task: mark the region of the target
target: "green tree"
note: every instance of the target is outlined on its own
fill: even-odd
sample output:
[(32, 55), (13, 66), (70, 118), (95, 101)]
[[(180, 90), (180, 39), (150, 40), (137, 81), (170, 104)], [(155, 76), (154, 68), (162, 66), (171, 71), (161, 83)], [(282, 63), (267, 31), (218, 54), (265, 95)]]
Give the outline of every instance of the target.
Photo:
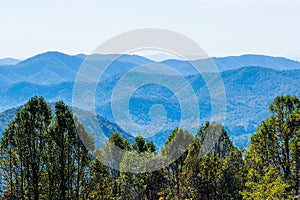
[[(9, 199), (11, 198), (12, 199), (18, 197), (24, 199), (21, 194), (19, 197), (17, 190), (17, 186), (15, 181), (18, 177), (18, 168), (15, 166), (19, 166), (18, 157), (16, 153), (16, 136), (14, 124), (12, 121), (8, 126), (2, 137), (1, 146), (1, 173), (4, 179), (2, 183), (6, 185), (4, 193), (4, 196)], [(24, 184), (24, 181), (21, 183)], [(23, 189), (23, 187), (20, 188)]]
[(269, 200), (278, 200), (293, 199), (291, 195), (286, 194), (286, 190), (290, 187), (287, 183), (282, 182), (280, 174), (280, 170), (275, 167), (269, 166), (262, 169), (265, 171), (262, 173), (260, 173), (254, 169), (250, 169), (250, 170), (247, 176), (248, 181), (247, 181), (246, 185), (245, 185), (247, 189), (242, 192), (241, 193), (243, 197), (243, 199), (248, 200), (260, 199)]
[(293, 114), (296, 109), (300, 109), (300, 100), (295, 96), (278, 96), (270, 106), (269, 109), (272, 115), (270, 118), (271, 123), (274, 125), (274, 131), (281, 145), (280, 146), (281, 155), (282, 159), (281, 160), (284, 179), (289, 179), (291, 174), (291, 166), (290, 143), (291, 139), (295, 136), (295, 132), (299, 129), (299, 125), (295, 125), (294, 121)]
[(222, 125), (214, 123), (208, 123), (208, 122), (201, 126), (189, 147), (187, 156), (184, 162), (184, 169), (182, 173), (183, 179), (185, 198), (196, 199), (241, 199), (239, 192), (243, 187), (243, 165), (242, 152), (233, 145)]
[[(147, 182), (153, 179), (152, 173), (147, 171), (147, 166), (148, 162), (152, 162), (155, 157), (156, 157), (156, 153), (154, 153), (156, 149), (153, 143), (148, 141), (141, 136), (137, 136), (133, 145), (132, 146), (132, 150), (125, 153), (122, 161), (120, 165), (121, 174), (119, 178), (118, 177), (118, 182), (120, 186), (120, 190), (122, 199), (148, 199), (147, 194), (148, 196), (152, 195), (153, 197), (153, 192), (150, 186)], [(134, 171), (134, 173), (128, 172), (129, 171)]]
[[(251, 138), (250, 145), (246, 157), (246, 165), (248, 169), (248, 176), (246, 177), (251, 177), (249, 173), (256, 174), (258, 175), (251, 179), (247, 179), (247, 184), (246, 191), (249, 190), (249, 184), (254, 183), (261, 184), (263, 180), (262, 179), (266, 177), (270, 167), (274, 167), (278, 172), (281, 180), (276, 182), (283, 182), (280, 188), (284, 188), (286, 196), (283, 198), (286, 198), (290, 195), (298, 195), (299, 193), (299, 142), (299, 130), (300, 126), (298, 117), (300, 102), (297, 97), (287, 96), (280, 96), (275, 98), (274, 102), (270, 105), (269, 109), (271, 113), (270, 117), (262, 122)], [(278, 192), (275, 196), (279, 196), (282, 190), (278, 190)], [(272, 192), (269, 196), (274, 196)]]
[(126, 140), (118, 133), (113, 133), (105, 144), (104, 150), (105, 154), (105, 158), (109, 167), (110, 175), (112, 176), (113, 180), (113, 194), (116, 196), (120, 196), (121, 192), (120, 184), (118, 180), (118, 179), (120, 175), (120, 166), (122, 162), (124, 156), (126, 152), (131, 150), (132, 148), (131, 144)]
[(112, 176), (110, 174), (109, 169), (105, 164), (105, 155), (103, 151), (99, 149), (96, 149), (95, 156), (96, 157), (90, 164), (91, 177), (89, 180), (88, 184), (85, 185), (83, 193), (86, 195), (83, 199), (99, 200), (106, 199), (112, 199), (115, 195), (113, 192), (113, 186), (114, 188), (113, 180)]
[(166, 179), (167, 183), (167, 187), (162, 191), (161, 191), (160, 195), (166, 199), (181, 199), (186, 195), (182, 191), (182, 178), (181, 174), (183, 170), (184, 166), (184, 162), (186, 158), (188, 152), (187, 150), (189, 146), (193, 139), (193, 135), (181, 129), (175, 128), (170, 134), (162, 150), (162, 157), (171, 163), (163, 169)]
[[(17, 173), (13, 179), (12, 173), (10, 173), (9, 181), (11, 186), (15, 180), (15, 190), (19, 194), (15, 194), (18, 198), (23, 199), (26, 191), (28, 197), (36, 200), (39, 199), (43, 189), (41, 178), (45, 171), (45, 158), (47, 155), (46, 147), (48, 130), (52, 118), (50, 109), (45, 100), (41, 97), (34, 97), (26, 103), (22, 109), (18, 111), (15, 118), (9, 126), (3, 137), (3, 147), (10, 151), (8, 154), (10, 158), (8, 158), (10, 167), (14, 169)], [(12, 155), (16, 161), (12, 163)], [(12, 191), (10, 195), (13, 195)]]
[(86, 144), (92, 145), (94, 144), (93, 139), (85, 130), (82, 124), (79, 123), (73, 116), (73, 114), (69, 108), (62, 102), (58, 102), (55, 106), (55, 111), (54, 122), (51, 128), (51, 137), (55, 143), (53, 149), (56, 154), (57, 160), (56, 167), (59, 177), (55, 177), (59, 182), (59, 199), (63, 200), (66, 199), (81, 199), (82, 194), (81, 189), (83, 187), (88, 183), (87, 179), (90, 173), (89, 166), (92, 159), (83, 143), (81, 139), (82, 137), (86, 142)]

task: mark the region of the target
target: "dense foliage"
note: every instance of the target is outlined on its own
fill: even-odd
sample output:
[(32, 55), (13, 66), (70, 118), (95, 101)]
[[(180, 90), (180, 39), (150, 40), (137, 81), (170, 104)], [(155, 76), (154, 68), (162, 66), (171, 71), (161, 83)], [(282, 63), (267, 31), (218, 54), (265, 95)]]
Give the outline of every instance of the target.
[[(278, 96), (269, 107), (271, 116), (262, 122), (252, 137), (250, 147), (246, 150), (237, 148), (233, 144), (222, 125), (208, 122), (201, 126), (195, 136), (178, 128), (171, 132), (164, 146), (159, 152), (153, 143), (140, 136), (130, 143), (118, 133), (112, 134), (102, 150), (96, 148), (93, 139), (73, 115), (72, 111), (62, 102), (56, 102), (54, 116), (45, 100), (41, 97), (35, 97), (31, 99), (20, 109), (3, 134), (0, 146), (1, 198), (6, 199), (57, 199), (61, 200), (88, 199), (202, 199), (292, 199), (298, 196), (300, 191), (300, 101), (297, 97), (287, 96)], [(139, 155), (154, 155), (156, 161), (148, 164), (154, 165), (175, 150), (180, 152), (179, 158), (160, 169), (149, 172), (143, 170), (135, 158)], [(133, 165), (138, 173), (127, 172)], [(187, 148), (180, 142), (184, 141), (191, 141)], [(116, 153), (114, 147), (122, 149), (122, 153)], [(85, 149), (88, 144), (89, 150), (93, 151), (93, 156)], [(217, 140), (211, 139), (217, 136)]]

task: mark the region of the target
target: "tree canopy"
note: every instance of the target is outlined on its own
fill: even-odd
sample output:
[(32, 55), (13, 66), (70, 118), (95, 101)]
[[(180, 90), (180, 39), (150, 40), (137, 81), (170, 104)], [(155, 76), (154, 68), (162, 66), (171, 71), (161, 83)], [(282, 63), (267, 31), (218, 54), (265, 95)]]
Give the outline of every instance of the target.
[[(82, 199), (147, 199), (151, 200), (160, 199), (202, 199), (206, 200), (215, 199), (293, 199), (299, 197), (300, 187), (300, 100), (294, 96), (278, 96), (269, 107), (270, 117), (262, 121), (253, 135), (248, 149), (239, 149), (233, 143), (222, 125), (212, 122), (207, 122), (201, 126), (195, 135), (179, 128), (173, 129), (162, 149), (157, 149), (153, 143), (146, 138), (139, 136), (131, 143), (125, 139), (118, 133), (111, 134), (103, 149), (96, 148), (94, 139), (85, 129), (73, 114), (70, 108), (62, 102), (56, 102), (54, 113), (42, 97), (34, 97), (19, 109), (15, 117), (9, 124), (2, 137), (0, 144), (0, 157), (1, 189), (0, 194), (2, 199), (53, 199), (65, 200)], [(137, 159), (141, 155), (146, 155), (145, 162), (149, 165), (154, 166), (168, 159), (173, 160), (167, 165), (154, 171), (145, 170), (141, 159)], [(127, 172), (134, 168), (136, 173)], [(87, 144), (91, 152), (86, 149)]]

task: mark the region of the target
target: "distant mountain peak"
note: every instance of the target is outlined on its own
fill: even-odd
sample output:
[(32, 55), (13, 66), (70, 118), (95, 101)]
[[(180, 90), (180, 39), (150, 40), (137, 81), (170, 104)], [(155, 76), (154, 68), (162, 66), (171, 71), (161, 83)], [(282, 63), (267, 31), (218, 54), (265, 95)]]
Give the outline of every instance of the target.
[[(2, 66), (0, 69), (0, 77), (6, 77), (5, 81), (0, 86), (12, 82), (17, 82), (24, 81), (41, 84), (54, 84), (66, 81), (74, 81), (77, 73), (87, 56), (91, 60), (91, 64), (96, 66), (108, 60), (115, 59), (117, 60), (106, 70), (105, 78), (106, 78), (124, 73), (138, 66), (154, 63), (157, 63), (165, 65), (177, 71), (181, 74), (186, 76), (198, 73), (194, 67), (191, 64), (198, 66), (205, 70), (201, 72), (212, 72), (205, 60), (198, 59), (200, 60), (187, 61), (171, 59), (160, 62), (154, 61), (139, 55), (129, 54), (100, 54), (86, 55), (82, 54), (74, 55), (70, 55), (56, 51), (51, 51), (36, 55), (12, 66)], [(278, 70), (289, 70), (300, 69), (300, 62), (299, 62), (282, 57), (275, 57), (263, 55), (245, 54), (246, 55), (235, 56), (231, 56), (216, 58), (211, 58), (213, 62), (220, 72), (237, 69), (250, 66), (256, 66)], [(37, 78), (38, 76), (44, 78)]]
[(68, 55), (60, 52), (54, 51), (50, 51), (48, 52), (43, 53), (39, 54), (38, 54), (19, 63), (20, 64), (26, 64), (42, 60), (48, 60), (50, 61), (52, 59), (57, 59), (71, 57)]
[(19, 63), (20, 61), (21, 63), (21, 60), (13, 58), (2, 58), (4, 59), (0, 59), (0, 66), (7, 65), (14, 65)]

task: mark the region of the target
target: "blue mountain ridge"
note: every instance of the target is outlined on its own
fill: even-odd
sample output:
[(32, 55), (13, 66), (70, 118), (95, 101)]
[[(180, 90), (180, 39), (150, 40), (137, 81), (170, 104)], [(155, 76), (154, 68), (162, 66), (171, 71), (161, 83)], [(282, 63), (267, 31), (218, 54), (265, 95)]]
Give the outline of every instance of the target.
[[(269, 117), (268, 106), (277, 95), (300, 95), (300, 63), (295, 61), (284, 58), (256, 55), (245, 55), (220, 58), (211, 58), (219, 69), (226, 91), (226, 116), (225, 127), (235, 144), (240, 147), (248, 147), (249, 138), (263, 118)], [(87, 55), (82, 55), (71, 56), (57, 52), (48, 52), (33, 57), (11, 66), (0, 66), (0, 92), (1, 96), (0, 103), (0, 112), (23, 104), (31, 97), (35, 95), (42, 96), (49, 102), (64, 100), (68, 105), (72, 105), (72, 91), (76, 74)], [(150, 124), (150, 119), (148, 113), (151, 106), (158, 104), (163, 105), (167, 113), (169, 125), (155, 135), (149, 138), (159, 147), (163, 144), (168, 135), (169, 131), (177, 125), (180, 118), (180, 106), (175, 96), (166, 88), (154, 84), (141, 87), (131, 96), (129, 110), (134, 121), (141, 124)], [(119, 59), (113, 62), (106, 74), (104, 80), (98, 85), (96, 93), (96, 113), (114, 124), (114, 120), (111, 110), (111, 95), (113, 89), (124, 73), (137, 66), (156, 62), (137, 55), (120, 55)], [(209, 92), (202, 77), (195, 74), (189, 62), (178, 60), (168, 60), (157, 63), (166, 65), (179, 71), (192, 86), (199, 101), (200, 116), (202, 121), (209, 120), (211, 108)], [(116, 55), (93, 55), (88, 57), (95, 65), (110, 59)], [(203, 62), (203, 60), (196, 60), (190, 62)]]
[(0, 59), (0, 66), (7, 65), (15, 65), (20, 62), (21, 62), (21, 60), (13, 58), (2, 58), (4, 59)]

